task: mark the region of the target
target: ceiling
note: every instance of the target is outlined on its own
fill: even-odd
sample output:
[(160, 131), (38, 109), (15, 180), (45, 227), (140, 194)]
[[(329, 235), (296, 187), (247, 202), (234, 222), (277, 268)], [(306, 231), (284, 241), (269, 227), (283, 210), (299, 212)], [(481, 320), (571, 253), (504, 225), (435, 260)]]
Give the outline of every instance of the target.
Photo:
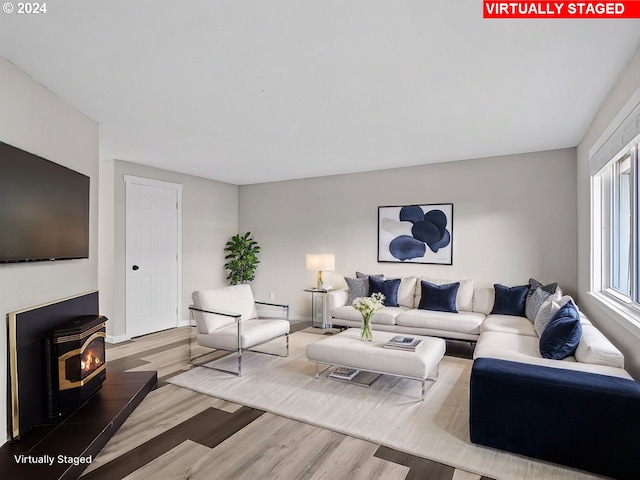
[(600, 106), (640, 44), (640, 20), (483, 20), (481, 0), (432, 1), (404, 0), (192, 0), (185, 2), (161, 0), (69, 0), (49, 3), (46, 15), (0, 15), (0, 54), (100, 125), (100, 158), (130, 161), (241, 185), (261, 182), (353, 172), (577, 146)]

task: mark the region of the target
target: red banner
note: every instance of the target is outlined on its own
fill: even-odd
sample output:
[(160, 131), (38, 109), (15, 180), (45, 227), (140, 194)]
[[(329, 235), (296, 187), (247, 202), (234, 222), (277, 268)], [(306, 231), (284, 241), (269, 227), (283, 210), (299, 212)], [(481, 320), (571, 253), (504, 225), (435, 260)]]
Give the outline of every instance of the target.
[(614, 1), (609, 2), (603, 1), (568, 2), (550, 1), (533, 2), (525, 1), (497, 1), (483, 0), (483, 18), (590, 18), (640, 18), (640, 0)]

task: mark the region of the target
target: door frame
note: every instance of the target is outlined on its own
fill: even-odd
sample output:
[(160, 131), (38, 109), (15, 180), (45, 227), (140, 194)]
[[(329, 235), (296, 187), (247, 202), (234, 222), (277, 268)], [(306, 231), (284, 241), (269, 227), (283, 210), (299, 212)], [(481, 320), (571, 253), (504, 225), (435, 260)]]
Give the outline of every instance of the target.
[(182, 310), (182, 303), (181, 299), (182, 285), (182, 197), (183, 185), (181, 184), (124, 174), (125, 190), (125, 282), (125, 330), (127, 338), (132, 338), (130, 333), (127, 296), (128, 289), (127, 280), (127, 259), (128, 247), (126, 237), (127, 211), (127, 184), (134, 184), (158, 188), (162, 188), (176, 191), (177, 195), (177, 278), (176, 304), (177, 306), (176, 323), (176, 327), (181, 326)]

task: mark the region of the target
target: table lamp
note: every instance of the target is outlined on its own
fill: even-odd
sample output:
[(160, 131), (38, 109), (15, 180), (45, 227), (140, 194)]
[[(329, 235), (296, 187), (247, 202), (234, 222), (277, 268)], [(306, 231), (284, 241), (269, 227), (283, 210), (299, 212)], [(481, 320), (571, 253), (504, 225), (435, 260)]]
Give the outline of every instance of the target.
[(322, 274), (323, 271), (333, 271), (335, 268), (335, 254), (306, 254), (306, 270), (318, 272), (317, 281), (317, 289), (328, 289), (331, 288), (323, 283)]

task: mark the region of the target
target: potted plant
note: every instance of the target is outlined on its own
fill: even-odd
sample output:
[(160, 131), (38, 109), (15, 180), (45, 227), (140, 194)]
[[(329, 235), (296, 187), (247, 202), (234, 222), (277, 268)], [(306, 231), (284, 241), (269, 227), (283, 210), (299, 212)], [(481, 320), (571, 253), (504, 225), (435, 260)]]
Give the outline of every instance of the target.
[(258, 255), (260, 248), (256, 241), (251, 236), (251, 232), (248, 232), (243, 235), (237, 234), (232, 237), (226, 244), (224, 250), (228, 253), (225, 257), (226, 262), (224, 266), (229, 272), (227, 279), (234, 285), (241, 283), (247, 283), (253, 280), (255, 276), (255, 272), (259, 263)]

